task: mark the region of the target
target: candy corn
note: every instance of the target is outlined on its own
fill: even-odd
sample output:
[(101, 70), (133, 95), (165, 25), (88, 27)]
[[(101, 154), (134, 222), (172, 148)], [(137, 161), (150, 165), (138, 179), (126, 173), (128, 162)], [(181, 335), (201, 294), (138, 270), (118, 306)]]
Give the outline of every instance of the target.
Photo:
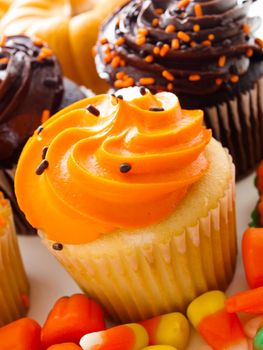
[(263, 316), (261, 315), (247, 321), (244, 327), (244, 331), (247, 337), (248, 337), (251, 339), (253, 339), (256, 335), (259, 329), (263, 327)]
[(92, 333), (86, 335), (81, 338), (80, 345), (84, 350), (140, 350), (148, 345), (149, 340), (148, 335), (144, 328), (141, 325), (133, 323), (135, 324), (128, 324), (115, 327), (108, 329), (104, 331)]
[(51, 311), (43, 327), (41, 337), (43, 349), (45, 349), (55, 344), (71, 342), (78, 344), (82, 336), (88, 333), (98, 331), (105, 329), (105, 325), (103, 317), (103, 313), (101, 307), (96, 302), (81, 294), (77, 294), (70, 297), (63, 297), (58, 300)]
[(63, 344), (59, 344), (53, 345), (46, 350), (83, 350), (79, 346), (73, 343), (61, 343)]
[(263, 286), (263, 266), (262, 262), (263, 250), (263, 228), (248, 228), (243, 235), (242, 246), (243, 259), (244, 267), (248, 284), (251, 288), (255, 288)]
[(263, 313), (263, 287), (258, 288), (238, 293), (231, 297), (226, 301), (226, 308), (229, 313), (243, 312), (255, 314), (259, 314)]
[(225, 308), (225, 296), (223, 292), (219, 291), (212, 291), (204, 294), (195, 299), (189, 306), (187, 310), (187, 314), (190, 321), (207, 343), (215, 350), (248, 350), (248, 343), (245, 336), (240, 322), (238, 318), (235, 314), (229, 314)]
[(263, 350), (263, 328), (261, 328), (257, 333), (254, 339), (253, 340), (253, 349), (256, 350)]
[(142, 349), (143, 350), (178, 350), (174, 347), (169, 345), (151, 345), (153, 346), (149, 346)]
[(157, 345), (155, 344), (164, 345), (169, 345), (174, 347), (178, 349), (178, 350), (185, 349), (189, 339), (190, 331), (189, 324), (185, 316), (177, 312), (163, 315), (155, 317), (151, 319), (140, 322), (140, 323), (146, 330), (149, 336), (149, 345)]
[(31, 319), (27, 318), (22, 318), (5, 326), (0, 328), (0, 350), (42, 350), (41, 342), (40, 340), (41, 328), (38, 323)]

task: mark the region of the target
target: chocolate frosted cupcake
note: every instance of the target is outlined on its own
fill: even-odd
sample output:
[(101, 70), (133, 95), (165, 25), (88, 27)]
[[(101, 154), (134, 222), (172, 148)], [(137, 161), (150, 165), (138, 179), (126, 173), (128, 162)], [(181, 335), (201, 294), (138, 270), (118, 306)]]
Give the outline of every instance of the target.
[(253, 35), (260, 23), (259, 18), (248, 18), (247, 13), (252, 1), (222, 0), (193, 1), (189, 0), (174, 1), (132, 1), (120, 9), (103, 25), (98, 43), (96, 60), (98, 71), (101, 77), (108, 80), (114, 89), (136, 85), (145, 85), (153, 92), (168, 90), (177, 94), (183, 107), (205, 109), (205, 123), (213, 130), (213, 135), (229, 149), (234, 159), (239, 177), (254, 169), (255, 165), (263, 156), (263, 140), (261, 136), (263, 131), (263, 108), (262, 104), (263, 92), (263, 41)]
[(0, 52), (0, 190), (8, 197), (12, 204), (18, 233), (29, 233), (34, 231), (31, 227), (25, 220), (23, 215), (19, 210), (15, 199), (13, 187), (13, 179), (16, 163), (23, 145), (32, 134), (35, 129), (52, 114), (62, 108), (87, 96), (80, 87), (67, 79), (63, 79), (60, 65), (50, 49), (39, 39), (31, 39), (25, 36), (2, 37)]

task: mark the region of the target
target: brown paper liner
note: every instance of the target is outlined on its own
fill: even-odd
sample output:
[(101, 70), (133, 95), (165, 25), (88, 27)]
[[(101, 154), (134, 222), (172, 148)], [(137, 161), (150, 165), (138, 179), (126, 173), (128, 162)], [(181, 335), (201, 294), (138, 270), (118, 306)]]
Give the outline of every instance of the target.
[(221, 141), (224, 146), (228, 148), (233, 158), (233, 160), (236, 166), (237, 178), (241, 178), (254, 170), (259, 162), (263, 157), (263, 76), (255, 84), (253, 88), (244, 93), (237, 95), (232, 99), (220, 104), (216, 106), (205, 108), (205, 121), (208, 127), (212, 127), (213, 135), (217, 140)]
[(37, 232), (28, 222), (25, 217), (25, 216), (21, 211), (18, 205), (15, 194), (14, 189), (14, 180), (15, 172), (16, 168), (14, 167), (15, 168), (9, 170), (5, 169), (0, 169), (0, 190), (4, 195), (10, 202), (12, 207), (14, 220), (17, 234), (24, 235), (29, 235), (36, 234)]
[(4, 325), (26, 315), (28, 308), (29, 298), (28, 300), (29, 290), (29, 286), (22, 262), (20, 254), (12, 216), (10, 207), (8, 206), (2, 213), (0, 208), (0, 215), (4, 216), (5, 223), (3, 227), (0, 227), (0, 326)]
[[(161, 235), (142, 236), (140, 243), (131, 248), (123, 244), (121, 238), (115, 237), (114, 244), (107, 249), (103, 249), (103, 255), (98, 257), (100, 249), (94, 249), (91, 244), (73, 245), (65, 245), (62, 251), (52, 249), (53, 242), (44, 238), (44, 232), (38, 232), (49, 249), (72, 276), (82, 289), (91, 297), (97, 300), (105, 309), (108, 314), (117, 322), (131, 322), (143, 319), (177, 310), (184, 312), (188, 304), (197, 296), (209, 290), (218, 289), (225, 290), (234, 275), (237, 250), (236, 239), (235, 214), (234, 174), (229, 186), (215, 208), (211, 208), (205, 217), (200, 218), (195, 226), (186, 228), (181, 234), (172, 233), (171, 238), (163, 240)], [(100, 245), (107, 246), (107, 241), (102, 240)]]

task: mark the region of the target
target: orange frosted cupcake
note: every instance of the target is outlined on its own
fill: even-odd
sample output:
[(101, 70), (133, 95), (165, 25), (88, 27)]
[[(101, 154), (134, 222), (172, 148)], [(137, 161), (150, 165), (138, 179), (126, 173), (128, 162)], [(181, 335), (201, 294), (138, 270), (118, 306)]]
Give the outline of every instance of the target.
[(25, 315), (28, 308), (28, 299), (29, 287), (19, 251), (13, 219), (11, 208), (8, 201), (4, 198), (2, 193), (0, 191), (0, 326), (15, 320)]
[(124, 321), (133, 321), (176, 310), (184, 311), (190, 301), (200, 294), (210, 289), (225, 289), (232, 278), (235, 266), (236, 244), (233, 165), (229, 156), (219, 143), (211, 138), (211, 132), (203, 126), (203, 112), (199, 110), (192, 111), (182, 110), (176, 96), (170, 93), (164, 92), (153, 95), (144, 88), (131, 88), (118, 91), (118, 96), (102, 95), (83, 100), (61, 111), (43, 125), (42, 133), (36, 132), (25, 147), (18, 165), (16, 179), (16, 192), (19, 204), (31, 224), (38, 229), (43, 241), (83, 289), (93, 298), (97, 299), (114, 319)]

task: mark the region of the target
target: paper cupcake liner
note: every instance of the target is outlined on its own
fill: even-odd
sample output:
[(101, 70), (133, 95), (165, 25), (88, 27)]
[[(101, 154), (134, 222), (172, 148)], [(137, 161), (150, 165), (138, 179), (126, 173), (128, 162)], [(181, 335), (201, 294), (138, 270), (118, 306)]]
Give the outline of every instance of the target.
[[(237, 250), (236, 239), (235, 214), (235, 186), (233, 178), (227, 189), (215, 208), (210, 209), (206, 216), (199, 219), (195, 226), (186, 228), (181, 234), (173, 234), (169, 240), (160, 244), (160, 235), (147, 239), (141, 240), (141, 246), (130, 249), (122, 247), (121, 239), (117, 242), (118, 249), (113, 250), (112, 245), (103, 256), (98, 257), (98, 249), (93, 249), (89, 244), (75, 245), (64, 245), (63, 250), (54, 250), (52, 246), (54, 242), (44, 238), (44, 232), (38, 232), (49, 249), (72, 276), (82, 289), (92, 298), (97, 300), (105, 309), (112, 319), (118, 322), (131, 322), (143, 319), (177, 310), (184, 312), (188, 304), (197, 296), (209, 290), (218, 289), (225, 290), (234, 275)], [(103, 246), (108, 242), (102, 241)]]
[(237, 178), (247, 175), (249, 172), (253, 171), (258, 163), (263, 157), (263, 76), (254, 84), (253, 88), (245, 92), (239, 94), (225, 102), (215, 106), (204, 109), (205, 115), (205, 121), (208, 127), (212, 127), (213, 135), (217, 140), (221, 141), (224, 146), (228, 148), (233, 158), (233, 160), (236, 166)]
[(6, 324), (24, 316), (27, 312), (29, 304), (29, 286), (22, 262), (20, 254), (12, 216), (10, 206), (3, 211), (2, 215), (5, 221), (4, 226), (0, 226), (0, 326)]
[(14, 180), (15, 172), (16, 168), (14, 168), (9, 170), (5, 169), (0, 169), (0, 190), (4, 195), (10, 202), (12, 207), (14, 220), (16, 229), (16, 232), (21, 235), (29, 235), (36, 234), (37, 232), (28, 222), (25, 217), (25, 216), (21, 211), (18, 205), (15, 194), (14, 189)]

